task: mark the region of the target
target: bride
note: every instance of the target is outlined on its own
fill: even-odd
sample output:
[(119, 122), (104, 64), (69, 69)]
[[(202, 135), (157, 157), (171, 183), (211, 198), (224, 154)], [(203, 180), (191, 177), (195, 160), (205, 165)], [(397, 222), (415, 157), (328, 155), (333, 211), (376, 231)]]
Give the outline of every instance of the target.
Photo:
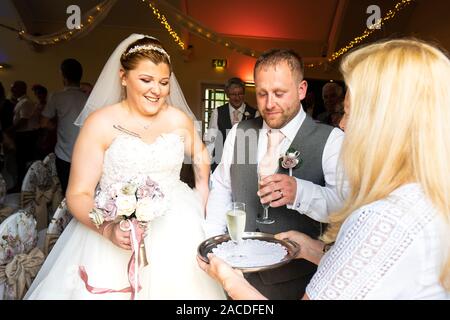
[[(172, 70), (169, 56), (158, 40), (147, 36), (133, 34), (123, 41), (116, 49), (105, 66), (84, 109), (77, 120), (78, 125), (83, 125), (74, 148), (71, 173), (66, 197), (69, 209), (74, 217), (58, 240), (26, 295), (25, 299), (139, 299), (225, 299), (223, 290), (196, 265), (196, 248), (204, 238), (202, 227), (205, 206), (208, 195), (209, 162), (207, 152), (199, 137), (192, 121), (194, 117), (187, 104)], [(148, 177), (160, 187), (168, 210), (148, 224), (144, 238), (147, 266), (140, 261), (139, 279), (140, 287), (135, 297), (130, 293), (131, 283), (127, 266), (132, 257), (130, 232), (115, 221), (105, 221), (98, 227), (90, 220), (90, 213), (98, 202), (97, 196), (114, 184), (127, 181), (133, 177)], [(185, 155), (192, 158), (195, 176), (196, 192), (180, 181), (180, 171)]]

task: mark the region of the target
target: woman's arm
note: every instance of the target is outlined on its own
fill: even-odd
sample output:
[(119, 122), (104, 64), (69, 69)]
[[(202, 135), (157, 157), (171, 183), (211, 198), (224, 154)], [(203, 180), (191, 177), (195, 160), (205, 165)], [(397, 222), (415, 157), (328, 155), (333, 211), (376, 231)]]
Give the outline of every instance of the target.
[(225, 262), (219, 258), (210, 253), (208, 256), (210, 263), (206, 263), (197, 256), (197, 261), (201, 269), (203, 270), (214, 279), (220, 283), (224, 289), (233, 300), (263, 300), (267, 299), (248, 282), (243, 276), (241, 271), (234, 269)]
[(185, 115), (184, 116), (183, 123), (184, 131), (183, 135), (185, 139), (185, 146), (186, 154), (192, 158), (193, 168), (195, 179), (195, 188), (201, 195), (203, 207), (205, 208), (209, 192), (209, 185), (210, 163), (209, 155), (207, 150), (196, 130), (193, 121)]
[(300, 245), (300, 249), (295, 259), (304, 259), (318, 265), (320, 261), (324, 254), (325, 243), (319, 240), (316, 240), (310, 237), (303, 233), (296, 231), (287, 231), (289, 232), (280, 233), (275, 235), (275, 238), (280, 240), (287, 239), (296, 243)]
[(98, 113), (95, 113), (86, 119), (85, 123), (81, 129), (75, 144), (72, 157), (70, 176), (66, 195), (68, 207), (73, 216), (79, 221), (94, 231), (101, 233), (91, 221), (88, 215), (91, 210), (94, 206), (94, 199), (95, 189), (102, 173), (103, 157), (108, 144), (102, 119), (98, 117)]
[(117, 224), (110, 222), (104, 222), (98, 229), (89, 218), (89, 214), (94, 206), (95, 189), (102, 174), (104, 153), (108, 147), (112, 140), (112, 132), (110, 123), (105, 118), (104, 111), (102, 110), (92, 114), (91, 116), (87, 118), (80, 132), (74, 147), (71, 165), (71, 169), (66, 197), (69, 210), (76, 219), (92, 230), (104, 236), (118, 246), (127, 250), (131, 249), (129, 236), (129, 232), (122, 231)]

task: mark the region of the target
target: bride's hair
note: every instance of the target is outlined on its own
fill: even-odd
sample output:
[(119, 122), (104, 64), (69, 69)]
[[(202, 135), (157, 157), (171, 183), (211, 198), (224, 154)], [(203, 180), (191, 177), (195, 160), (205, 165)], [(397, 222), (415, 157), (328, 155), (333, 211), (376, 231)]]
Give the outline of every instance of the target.
[(156, 39), (148, 37), (144, 37), (130, 44), (120, 57), (120, 62), (124, 70), (127, 71), (135, 69), (140, 61), (144, 59), (148, 59), (156, 65), (162, 63), (167, 64), (172, 72), (170, 58), (167, 52), (163, 47), (161, 43)]

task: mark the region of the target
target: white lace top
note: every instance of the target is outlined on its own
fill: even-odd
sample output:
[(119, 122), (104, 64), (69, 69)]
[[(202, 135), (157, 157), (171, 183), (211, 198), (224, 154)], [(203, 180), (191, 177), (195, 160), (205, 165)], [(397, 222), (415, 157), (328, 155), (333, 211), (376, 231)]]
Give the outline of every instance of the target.
[(443, 219), (428, 200), (418, 184), (408, 184), (397, 189), (385, 199), (367, 205), (352, 213), (342, 226), (334, 246), (322, 259), (317, 271), (307, 288), (306, 292), (310, 299), (450, 299), (450, 294), (444, 290), (439, 283), (441, 267), (448, 249), (447, 245), (448, 229)]
[(148, 143), (137, 137), (125, 134), (119, 134), (113, 141), (105, 153), (102, 176), (100, 182), (100, 187), (104, 189), (115, 183), (128, 181), (131, 177), (144, 176), (149, 176), (155, 181), (167, 190), (169, 190), (177, 184), (182, 184), (179, 179), (184, 156), (184, 144), (183, 139), (180, 135), (173, 133), (163, 133), (156, 138), (154, 142)]

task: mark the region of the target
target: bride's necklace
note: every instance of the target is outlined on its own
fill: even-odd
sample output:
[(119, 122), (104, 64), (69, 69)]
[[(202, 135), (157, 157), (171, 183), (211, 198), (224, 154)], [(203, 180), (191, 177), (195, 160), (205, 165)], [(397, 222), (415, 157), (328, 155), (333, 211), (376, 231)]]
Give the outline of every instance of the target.
[(151, 123), (145, 123), (141, 120), (132, 112), (127, 103), (123, 102), (123, 103), (128, 109), (133, 118), (144, 130), (148, 130), (150, 127)]
[(140, 121), (136, 119), (142, 127), (146, 130), (148, 130), (150, 126), (150, 124), (144, 124), (140, 122)]

